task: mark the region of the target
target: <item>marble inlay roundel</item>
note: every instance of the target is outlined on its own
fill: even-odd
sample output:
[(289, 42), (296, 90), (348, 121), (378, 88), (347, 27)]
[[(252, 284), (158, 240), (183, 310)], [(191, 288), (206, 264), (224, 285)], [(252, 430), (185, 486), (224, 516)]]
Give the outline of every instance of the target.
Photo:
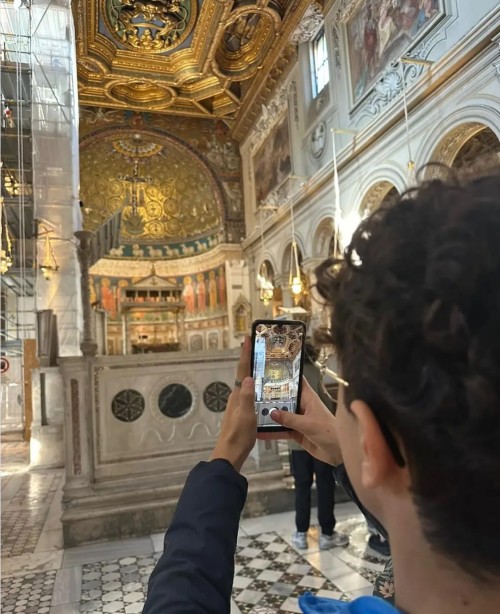
[(114, 416), (118, 419), (124, 422), (132, 422), (138, 419), (143, 414), (145, 407), (145, 400), (141, 393), (132, 389), (126, 389), (116, 394), (113, 399), (111, 405)]
[(161, 391), (158, 398), (158, 406), (163, 415), (170, 418), (180, 418), (189, 412), (193, 404), (193, 396), (190, 390), (182, 384), (172, 383), (164, 387)]
[(229, 396), (231, 392), (231, 388), (223, 382), (216, 381), (210, 384), (205, 388), (203, 395), (204, 403), (209, 410), (213, 412), (219, 413), (225, 410)]

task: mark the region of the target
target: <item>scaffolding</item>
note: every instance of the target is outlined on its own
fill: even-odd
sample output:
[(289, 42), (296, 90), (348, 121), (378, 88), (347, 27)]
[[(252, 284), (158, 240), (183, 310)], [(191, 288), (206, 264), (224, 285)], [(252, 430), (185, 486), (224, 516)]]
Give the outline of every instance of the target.
[[(70, 0), (23, 0), (14, 3), (0, 0), (0, 78), (1, 112), (0, 152), (1, 164), (1, 202), (9, 236), (12, 240), (12, 263), (1, 279), (2, 312), (0, 319), (0, 352), (24, 363), (25, 344), (37, 337), (36, 310), (53, 310), (58, 319), (59, 344), (62, 356), (79, 354), (81, 323), (81, 310), (79, 270), (73, 233), (81, 228), (81, 214), (79, 208), (78, 108), (76, 74), (76, 52), (73, 19)], [(42, 230), (50, 232), (56, 258), (60, 264), (58, 274), (49, 283), (42, 276), (40, 266), (45, 241), (39, 236)]]

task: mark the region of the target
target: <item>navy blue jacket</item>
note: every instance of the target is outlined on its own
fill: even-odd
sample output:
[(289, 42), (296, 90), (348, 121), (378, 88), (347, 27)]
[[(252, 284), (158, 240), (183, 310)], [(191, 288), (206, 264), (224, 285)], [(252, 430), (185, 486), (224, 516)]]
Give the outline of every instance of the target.
[[(164, 551), (150, 577), (147, 598), (143, 614), (229, 614), (234, 571), (234, 558), (237, 542), (239, 519), (247, 496), (247, 480), (237, 472), (228, 461), (220, 459), (199, 463), (189, 474), (170, 526), (165, 536)], [(306, 614), (397, 614), (390, 604), (376, 598), (364, 597), (348, 603), (306, 595), (299, 598), (301, 609)]]
[(148, 594), (143, 614), (229, 614), (234, 570), (234, 561), (240, 516), (247, 496), (247, 480), (237, 472), (228, 461), (220, 459), (209, 462), (201, 462), (189, 474), (170, 526), (165, 536), (164, 551), (149, 579)]

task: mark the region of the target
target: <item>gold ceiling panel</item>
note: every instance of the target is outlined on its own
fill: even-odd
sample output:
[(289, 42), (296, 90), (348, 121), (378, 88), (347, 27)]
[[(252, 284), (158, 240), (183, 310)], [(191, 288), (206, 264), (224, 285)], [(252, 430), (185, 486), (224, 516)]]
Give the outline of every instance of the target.
[[(221, 117), (237, 119), (250, 105), (257, 104), (257, 94), (286, 47), (290, 36), (312, 0), (258, 0), (254, 2), (245, 0), (77, 0), (74, 4), (77, 39), (77, 53), (80, 103), (84, 105), (207, 117)], [(239, 87), (244, 80), (247, 85)]]

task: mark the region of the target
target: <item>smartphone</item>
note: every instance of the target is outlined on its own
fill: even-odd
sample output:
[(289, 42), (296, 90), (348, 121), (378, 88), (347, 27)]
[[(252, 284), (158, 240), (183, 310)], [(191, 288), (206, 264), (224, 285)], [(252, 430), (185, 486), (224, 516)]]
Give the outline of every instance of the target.
[(306, 326), (302, 321), (280, 320), (256, 320), (252, 326), (252, 373), (255, 383), (255, 410), (257, 414), (257, 431), (262, 432), (272, 432), (290, 430), (272, 421), (270, 415), (271, 411), (278, 409), (296, 413), (300, 405), (300, 399), (305, 348)]

